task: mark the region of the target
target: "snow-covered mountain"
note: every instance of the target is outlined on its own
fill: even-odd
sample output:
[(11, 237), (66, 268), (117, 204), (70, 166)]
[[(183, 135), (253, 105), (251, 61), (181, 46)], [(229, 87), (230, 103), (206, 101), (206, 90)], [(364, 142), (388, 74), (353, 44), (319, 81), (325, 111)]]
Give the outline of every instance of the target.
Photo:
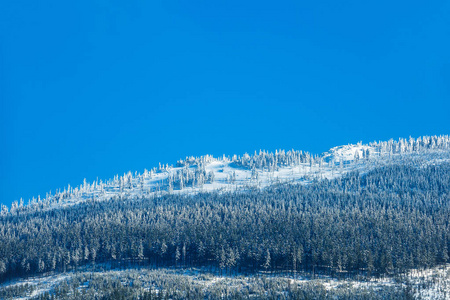
[[(161, 195), (169, 193), (182, 194), (187, 194), (216, 191), (221, 192), (250, 188), (263, 188), (275, 183), (292, 182), (303, 184), (307, 184), (315, 180), (332, 179), (353, 171), (366, 172), (374, 168), (390, 164), (411, 162), (418, 166), (432, 164), (438, 164), (450, 160), (450, 136), (425, 136), (424, 137), (374, 142), (367, 144), (358, 143), (335, 147), (326, 152), (319, 155), (313, 155), (307, 152), (292, 150), (279, 150), (274, 153), (263, 151), (256, 152), (252, 155), (214, 157), (210, 155), (198, 157), (191, 157), (178, 161), (175, 166), (162, 164), (141, 173), (135, 172), (129, 172), (105, 181), (99, 180), (91, 183), (85, 182), (77, 187), (69, 186), (54, 193), (48, 193), (45, 198), (33, 198), (25, 205), (22, 200), (12, 203), (11, 211), (19, 209), (37, 207), (51, 209), (79, 203), (85, 201), (102, 201), (117, 197), (124, 197), (128, 198)], [(4, 205), (1, 211), (2, 215), (8, 212), (8, 208)]]
[(75, 188), (69, 187), (40, 199), (31, 200), (29, 204), (16, 203), (9, 209), (3, 208), (0, 217), (0, 298), (11, 299), (80, 299), (119, 294), (127, 298), (146, 299), (164, 295), (168, 298), (186, 299), (196, 287), (199, 299), (218, 298), (234, 289), (233, 294), (261, 298), (274, 290), (290, 299), (297, 299), (297, 292), (309, 291), (310, 298), (318, 298), (319, 293), (337, 298), (377, 295), (379, 299), (399, 299), (414, 298), (445, 299), (449, 292), (446, 279), (450, 261), (450, 228), (448, 224), (450, 185), (450, 136), (434, 136), (335, 147), (320, 155), (294, 150), (271, 153), (265, 151), (229, 157), (191, 157), (178, 161), (175, 166), (162, 165), (140, 173), (129, 173), (104, 181), (86, 182)]

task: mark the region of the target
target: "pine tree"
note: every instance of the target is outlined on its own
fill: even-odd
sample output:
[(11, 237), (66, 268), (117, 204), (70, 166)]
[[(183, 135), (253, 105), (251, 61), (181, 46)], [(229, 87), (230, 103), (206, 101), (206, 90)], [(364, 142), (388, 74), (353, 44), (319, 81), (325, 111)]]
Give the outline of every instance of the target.
[(262, 267), (266, 270), (268, 270), (270, 268), (271, 264), (271, 258), (269, 249), (267, 249), (265, 257), (264, 263)]
[(175, 265), (177, 268), (178, 264), (179, 259), (180, 261), (181, 255), (181, 254), (178, 246), (176, 247), (175, 256)]
[(138, 257), (137, 255), (138, 260), (142, 261), (144, 258), (144, 250), (143, 241), (141, 240), (139, 245), (138, 252)]

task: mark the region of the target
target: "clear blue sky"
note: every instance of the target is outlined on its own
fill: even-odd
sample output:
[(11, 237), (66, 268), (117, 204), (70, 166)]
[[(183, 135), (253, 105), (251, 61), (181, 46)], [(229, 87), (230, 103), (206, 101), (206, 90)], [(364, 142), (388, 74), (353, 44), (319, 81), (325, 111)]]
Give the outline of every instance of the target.
[(171, 163), (188, 155), (245, 153), (261, 149), (274, 150), (279, 148), (305, 150), (318, 154), (336, 145), (402, 137), (450, 133), (450, 5), (448, 1), (192, 1), (146, 1), (88, 0), (69, 1), (1, 0), (0, 5), (0, 202), (7, 205), (23, 196), (25, 200), (65, 186), (81, 184), (82, 180), (106, 179), (120, 173), (154, 167), (158, 162)]

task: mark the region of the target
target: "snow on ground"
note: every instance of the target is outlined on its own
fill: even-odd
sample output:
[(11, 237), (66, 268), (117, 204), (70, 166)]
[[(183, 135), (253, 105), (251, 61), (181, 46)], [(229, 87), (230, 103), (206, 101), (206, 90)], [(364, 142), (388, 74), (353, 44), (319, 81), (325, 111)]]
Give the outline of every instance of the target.
[(17, 281), (7, 282), (0, 285), (0, 289), (8, 287), (23, 285), (27, 284), (36, 287), (31, 294), (24, 297), (18, 298), (16, 299), (29, 299), (33, 297), (37, 296), (53, 289), (57, 285), (64, 280), (70, 277), (66, 274), (55, 274), (48, 276), (36, 276), (30, 277), (26, 279), (21, 279)]
[[(59, 208), (90, 200), (101, 201), (121, 196), (130, 198), (154, 195), (158, 196), (170, 193), (177, 194), (195, 194), (201, 192), (207, 192), (216, 191), (220, 192), (233, 191), (250, 187), (255, 188), (263, 188), (273, 184), (287, 182), (303, 184), (308, 184), (314, 180), (331, 179), (344, 175), (349, 172), (358, 171), (364, 173), (381, 166), (411, 160), (415, 160), (415, 165), (424, 166), (431, 164), (439, 164), (450, 161), (450, 152), (445, 150), (429, 150), (422, 152), (414, 152), (398, 154), (394, 154), (383, 151), (380, 147), (360, 144), (335, 147), (317, 157), (313, 163), (301, 163), (288, 166), (278, 166), (276, 170), (265, 168), (256, 168), (257, 177), (250, 169), (239, 166), (231, 159), (227, 157), (215, 158), (208, 155), (202, 157), (204, 162), (203, 167), (207, 175), (213, 173), (215, 179), (211, 182), (206, 180), (201, 184), (170, 188), (168, 184), (169, 178), (176, 176), (177, 172), (188, 171), (192, 174), (199, 170), (199, 166), (196, 164), (179, 167), (168, 166), (139, 174), (130, 172), (121, 177), (117, 176), (113, 179), (102, 182), (86, 183), (74, 189), (70, 188), (63, 199), (54, 202), (54, 195), (48, 195), (46, 199), (40, 201), (45, 209)], [(130, 177), (130, 182), (124, 183)], [(125, 188), (119, 187), (127, 184)], [(35, 205), (40, 203), (35, 201)]]
[(202, 287), (205, 291), (218, 287), (225, 287), (238, 290), (247, 289), (258, 280), (275, 280), (288, 283), (292, 286), (301, 286), (308, 283), (316, 284), (323, 287), (327, 290), (348, 289), (346, 290), (362, 289), (378, 291), (387, 288), (404, 288), (408, 283), (415, 299), (446, 299), (450, 292), (450, 263), (449, 265), (423, 270), (414, 270), (397, 279), (388, 277), (357, 280), (353, 279), (339, 279), (328, 276), (316, 274), (315, 278), (311, 278), (311, 273), (302, 273), (295, 275), (288, 273), (275, 274), (262, 272), (251, 275), (236, 274), (219, 276), (215, 273), (211, 273), (204, 269), (195, 268), (181, 269), (167, 269), (163, 268), (155, 269), (138, 267), (130, 269), (102, 271), (100, 267), (97, 271), (81, 269), (77, 272), (69, 272), (62, 274), (28, 278), (2, 284), (0, 289), (19, 285), (28, 284), (34, 286), (35, 291), (18, 299), (29, 299), (46, 292), (54, 290), (58, 285), (75, 277), (84, 278), (84, 281), (80, 284), (79, 289), (89, 289), (89, 278), (95, 278), (92, 276), (101, 276), (101, 278), (108, 278), (119, 279), (125, 286), (139, 279), (140, 285), (146, 290), (158, 291), (159, 287), (154, 285), (156, 279), (173, 280), (177, 278), (183, 278), (183, 282)]
[(445, 266), (430, 269), (420, 270), (414, 270), (409, 272), (408, 276), (414, 288), (415, 293), (419, 299), (450, 299), (450, 264)]

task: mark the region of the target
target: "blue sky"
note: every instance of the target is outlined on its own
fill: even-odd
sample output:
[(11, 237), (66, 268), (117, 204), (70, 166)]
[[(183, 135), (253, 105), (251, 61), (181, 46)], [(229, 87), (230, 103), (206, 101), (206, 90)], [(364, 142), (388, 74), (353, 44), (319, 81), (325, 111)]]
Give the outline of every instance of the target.
[(208, 154), (240, 154), (256, 150), (295, 149), (319, 153), (336, 145), (411, 136), (450, 134), (450, 5), (448, 1), (300, 1), (113, 1), (99, 0), (59, 1), (3, 0), (0, 5), (0, 203), (8, 204), (21, 197), (27, 199), (68, 185), (78, 185), (84, 180), (104, 179), (129, 171), (155, 167), (158, 162), (173, 163), (186, 156)]

